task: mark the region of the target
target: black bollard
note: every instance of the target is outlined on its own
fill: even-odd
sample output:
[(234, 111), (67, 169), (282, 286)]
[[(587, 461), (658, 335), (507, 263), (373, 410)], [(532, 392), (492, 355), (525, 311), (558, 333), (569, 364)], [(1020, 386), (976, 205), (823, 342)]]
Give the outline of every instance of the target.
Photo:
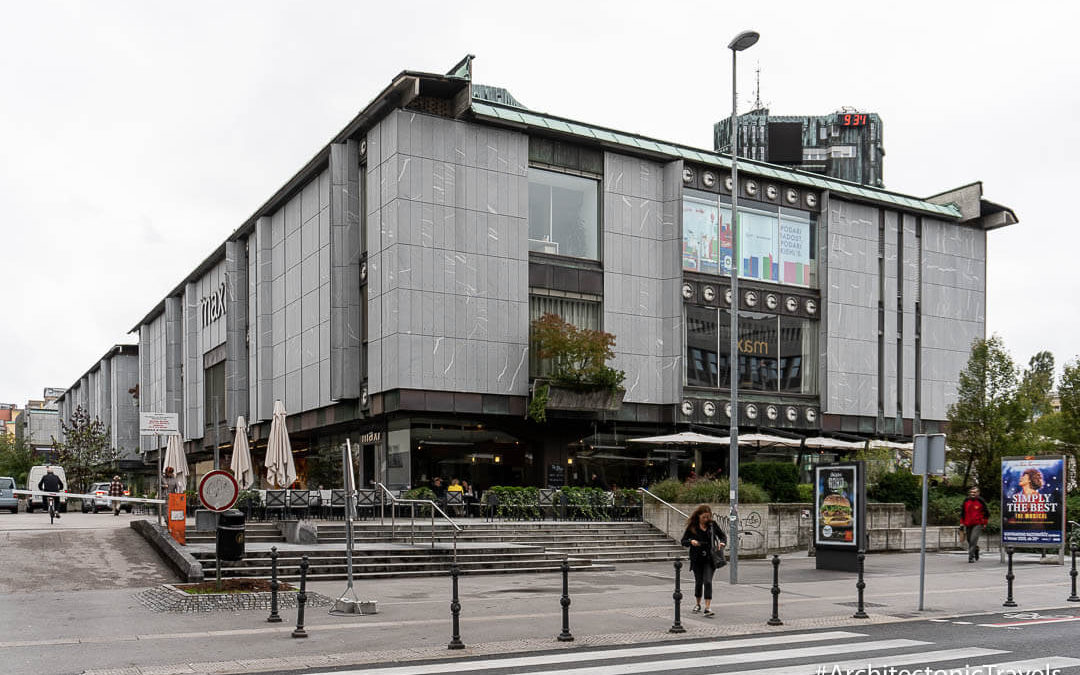
[(856, 585), (858, 597), (857, 610), (852, 618), (870, 618), (864, 609), (864, 591), (865, 587), (864, 576), (864, 570), (865, 552), (859, 549), (857, 556), (858, 566), (858, 580)]
[(450, 605), (452, 617), (452, 635), (451, 640), (448, 644), (448, 649), (454, 650), (466, 648), (460, 638), (459, 618), (461, 607), (459, 600), (458, 585), (459, 570), (457, 564), (453, 563), (451, 568), (452, 588), (452, 600)]
[(773, 571), (773, 583), (771, 592), (773, 597), (772, 604), (772, 615), (766, 625), (775, 626), (784, 625), (778, 615), (778, 599), (780, 594), (780, 590), (778, 580), (778, 572), (780, 564), (780, 560), (778, 555), (774, 554), (772, 559)]
[(282, 620), (278, 612), (278, 592), (280, 585), (277, 579), (277, 563), (278, 555), (277, 546), (271, 547), (271, 559), (272, 573), (270, 585), (271, 591), (271, 612), (267, 620), (272, 623), (281, 622)]
[(676, 559), (674, 563), (675, 575), (675, 589), (673, 593), (674, 605), (674, 622), (669, 631), (671, 633), (685, 633), (686, 629), (681, 625), (680, 614), (681, 601), (683, 597), (680, 586), (680, 576), (682, 565), (681, 560)]
[(569, 568), (568, 557), (564, 555), (564, 559), (561, 565), (562, 577), (562, 589), (563, 591), (560, 603), (562, 607), (562, 632), (558, 635), (557, 640), (561, 642), (566, 642), (573, 641), (574, 638), (569, 629), (569, 607), (571, 603), (568, 591), (568, 578)]
[(1006, 549), (1008, 564), (1006, 577), (1007, 585), (1007, 598), (1003, 605), (1005, 607), (1018, 607), (1017, 603), (1013, 600), (1013, 582), (1015, 577), (1013, 573), (1013, 558), (1014, 550), (1011, 546)]
[(1071, 594), (1067, 600), (1071, 602), (1080, 602), (1080, 596), (1077, 595), (1077, 575), (1076, 558), (1077, 546), (1073, 543), (1070, 547), (1071, 551), (1071, 557), (1072, 561), (1070, 574), (1071, 578)]
[(293, 638), (304, 638), (309, 637), (304, 629), (304, 612), (307, 598), (306, 591), (306, 579), (309, 566), (308, 554), (302, 557), (300, 568), (301, 575), (300, 588), (297, 598), (297, 624), (296, 628), (291, 634)]

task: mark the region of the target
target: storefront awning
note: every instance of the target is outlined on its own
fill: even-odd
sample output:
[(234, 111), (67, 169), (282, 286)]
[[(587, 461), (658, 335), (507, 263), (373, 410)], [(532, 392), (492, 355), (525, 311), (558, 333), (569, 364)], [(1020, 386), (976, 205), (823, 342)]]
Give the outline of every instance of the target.
[(805, 448), (822, 449), (859, 450), (865, 448), (865, 442), (854, 442), (846, 441), (824, 437), (815, 437), (805, 439)]
[(628, 439), (628, 442), (643, 443), (657, 445), (688, 445), (699, 444), (720, 445), (729, 444), (729, 438), (723, 437), (707, 435), (694, 432), (680, 432), (682, 433), (640, 438)]

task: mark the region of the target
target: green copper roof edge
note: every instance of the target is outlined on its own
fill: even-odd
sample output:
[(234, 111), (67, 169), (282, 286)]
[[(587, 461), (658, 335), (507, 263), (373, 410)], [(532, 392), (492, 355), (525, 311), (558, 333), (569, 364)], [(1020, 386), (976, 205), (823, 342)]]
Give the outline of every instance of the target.
[[(716, 164), (722, 168), (730, 168), (730, 157), (707, 150), (691, 148), (615, 130), (562, 119), (533, 111), (524, 112), (519, 110), (508, 109), (479, 100), (472, 100), (472, 109), (475, 115), (543, 128), (593, 140), (603, 139), (621, 145), (689, 160)], [(749, 171), (770, 175), (791, 182), (877, 202), (886, 203), (957, 219), (962, 216), (956, 206), (931, 203), (909, 195), (879, 190), (818, 175), (808, 175), (778, 166), (765, 164), (751, 160), (740, 159), (739, 165)]]

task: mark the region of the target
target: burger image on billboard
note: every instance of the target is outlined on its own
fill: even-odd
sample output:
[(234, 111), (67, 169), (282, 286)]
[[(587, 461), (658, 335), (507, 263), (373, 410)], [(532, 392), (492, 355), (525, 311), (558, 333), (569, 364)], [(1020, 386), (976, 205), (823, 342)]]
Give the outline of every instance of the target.
[(836, 528), (851, 527), (853, 514), (851, 503), (849, 499), (840, 494), (829, 494), (823, 500), (821, 511), (822, 524)]

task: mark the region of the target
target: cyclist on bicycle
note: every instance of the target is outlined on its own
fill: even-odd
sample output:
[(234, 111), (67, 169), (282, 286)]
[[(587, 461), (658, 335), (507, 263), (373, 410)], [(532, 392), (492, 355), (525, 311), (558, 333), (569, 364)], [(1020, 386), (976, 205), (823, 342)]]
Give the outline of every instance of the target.
[[(54, 473), (52, 468), (49, 467), (37, 486), (39, 490), (47, 492), (60, 492), (65, 488), (60, 478)], [(57, 497), (44, 496), (44, 505), (47, 510), (51, 503), (55, 507)], [(56, 518), (61, 518), (57, 507), (55, 515)]]

